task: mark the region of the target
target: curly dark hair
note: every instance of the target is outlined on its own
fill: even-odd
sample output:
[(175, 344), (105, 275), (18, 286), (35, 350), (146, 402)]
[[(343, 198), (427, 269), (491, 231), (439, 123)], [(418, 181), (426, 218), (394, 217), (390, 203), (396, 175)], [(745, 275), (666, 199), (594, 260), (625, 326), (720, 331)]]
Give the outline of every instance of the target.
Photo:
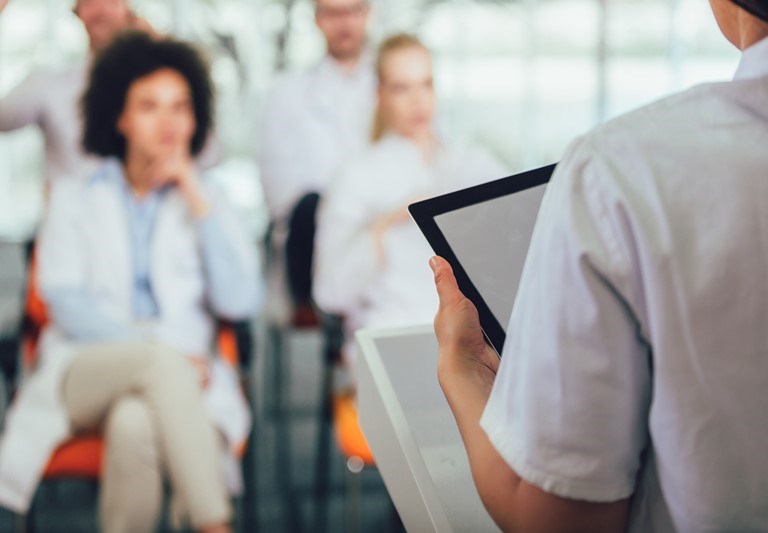
[(84, 119), (83, 146), (87, 152), (105, 157), (114, 156), (125, 159), (126, 140), (117, 130), (117, 122), (123, 111), (129, 87), (138, 79), (165, 68), (173, 69), (184, 77), (190, 88), (196, 125), (196, 130), (192, 138), (190, 148), (192, 155), (200, 154), (213, 124), (213, 109), (214, 105), (213, 88), (207, 63), (199, 52), (190, 44), (169, 38), (159, 38), (142, 32), (130, 31), (119, 36), (97, 56), (90, 70), (90, 81), (82, 99), (82, 108)]

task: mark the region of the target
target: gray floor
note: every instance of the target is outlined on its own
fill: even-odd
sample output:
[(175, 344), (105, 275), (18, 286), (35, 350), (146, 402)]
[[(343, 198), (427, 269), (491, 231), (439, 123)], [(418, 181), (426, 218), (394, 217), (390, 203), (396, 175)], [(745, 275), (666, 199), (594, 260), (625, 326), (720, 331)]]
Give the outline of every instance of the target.
[[(248, 377), (253, 395), (255, 428), (250, 450), (257, 460), (244, 462), (245, 474), (256, 480), (256, 494), (248, 494), (237, 502), (240, 530), (269, 532), (296, 531), (352, 531), (356, 529), (350, 519), (350, 503), (358, 493), (360, 498), (358, 530), (365, 532), (387, 532), (401, 529), (381, 478), (375, 469), (365, 470), (357, 479), (347, 471), (344, 458), (339, 454), (334, 443), (330, 441), (328, 490), (318, 500), (314, 490), (320, 418), (319, 411), (322, 370), (321, 340), (318, 332), (300, 332), (289, 335), (286, 344), (290, 356), (284, 356), (283, 415), (277, 416), (273, 409), (275, 394), (273, 364), (275, 355), (269, 353), (263, 327), (253, 324), (257, 342), (256, 361)], [(33, 512), (30, 518), (36, 532), (96, 532), (95, 504), (98, 488), (94, 483), (76, 480), (45, 483), (37, 493)], [(0, 247), (0, 326), (14, 322), (23, 280), (19, 266), (17, 250)], [(19, 518), (0, 508), (0, 532), (21, 531)], [(324, 507), (327, 518), (325, 529), (316, 519)], [(358, 482), (361, 489), (357, 494), (353, 489)]]
[[(259, 522), (263, 531), (317, 531), (322, 529), (315, 521), (314, 477), (318, 442), (320, 389), (322, 372), (321, 339), (316, 332), (292, 334), (288, 340), (285, 375), (290, 386), (286, 388), (285, 404), (289, 414), (277, 421), (270, 414), (270, 398), (275, 390), (267, 378), (273, 375), (270, 358), (262, 358), (255, 367), (256, 388), (264, 393), (258, 396), (258, 404), (256, 409), (258, 453), (257, 469)], [(397, 521), (385, 488), (377, 470), (364, 470), (358, 481), (361, 487), (360, 531), (371, 532), (397, 530)], [(342, 531), (350, 529), (345, 522), (350, 493), (355, 481), (345, 466), (345, 461), (331, 441), (329, 489), (325, 495), (327, 503), (327, 531)], [(279, 451), (284, 446), (288, 447), (288, 465), (282, 466)]]

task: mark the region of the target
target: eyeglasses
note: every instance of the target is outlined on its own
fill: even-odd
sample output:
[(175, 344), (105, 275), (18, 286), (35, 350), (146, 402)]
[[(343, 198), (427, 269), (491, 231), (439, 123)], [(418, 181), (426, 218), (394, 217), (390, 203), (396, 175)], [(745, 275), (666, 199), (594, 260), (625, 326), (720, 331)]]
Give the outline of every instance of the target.
[(352, 5), (344, 7), (328, 7), (318, 6), (316, 10), (317, 17), (332, 19), (340, 19), (349, 16), (357, 17), (365, 14), (369, 7), (369, 3), (366, 1), (360, 1)]

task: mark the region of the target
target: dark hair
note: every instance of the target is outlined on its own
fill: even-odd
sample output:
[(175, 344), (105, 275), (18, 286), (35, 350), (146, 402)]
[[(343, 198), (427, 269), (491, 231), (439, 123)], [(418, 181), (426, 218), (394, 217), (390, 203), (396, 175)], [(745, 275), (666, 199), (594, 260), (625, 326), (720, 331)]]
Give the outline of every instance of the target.
[(737, 5), (756, 17), (760, 18), (763, 22), (768, 22), (768, 1), (764, 0), (731, 0)]
[(199, 154), (213, 125), (213, 88), (206, 61), (192, 45), (169, 38), (158, 38), (145, 33), (130, 31), (119, 36), (98, 55), (91, 68), (89, 83), (82, 100), (84, 120), (83, 147), (86, 151), (101, 156), (116, 156), (124, 160), (126, 145), (125, 139), (117, 130), (117, 122), (123, 111), (128, 90), (136, 80), (165, 68), (173, 69), (184, 77), (190, 88), (196, 124), (196, 129), (191, 141), (190, 150), (193, 156)]

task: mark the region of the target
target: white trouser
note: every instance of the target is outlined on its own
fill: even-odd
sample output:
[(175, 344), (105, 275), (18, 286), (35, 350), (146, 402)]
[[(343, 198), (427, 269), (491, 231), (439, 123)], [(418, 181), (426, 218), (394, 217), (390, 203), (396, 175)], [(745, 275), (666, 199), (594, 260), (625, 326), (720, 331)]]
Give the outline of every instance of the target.
[(100, 493), (100, 513), (101, 530), (110, 533), (154, 531), (160, 514), (163, 498), (163, 480), (167, 477), (174, 497), (187, 513), (193, 528), (229, 522), (232, 512), (220, 467), (218, 436), (208, 417), (196, 372), (185, 357), (159, 344), (103, 344), (90, 347), (78, 354), (65, 374), (63, 389), (64, 402), (74, 429), (103, 428), (106, 447)]

